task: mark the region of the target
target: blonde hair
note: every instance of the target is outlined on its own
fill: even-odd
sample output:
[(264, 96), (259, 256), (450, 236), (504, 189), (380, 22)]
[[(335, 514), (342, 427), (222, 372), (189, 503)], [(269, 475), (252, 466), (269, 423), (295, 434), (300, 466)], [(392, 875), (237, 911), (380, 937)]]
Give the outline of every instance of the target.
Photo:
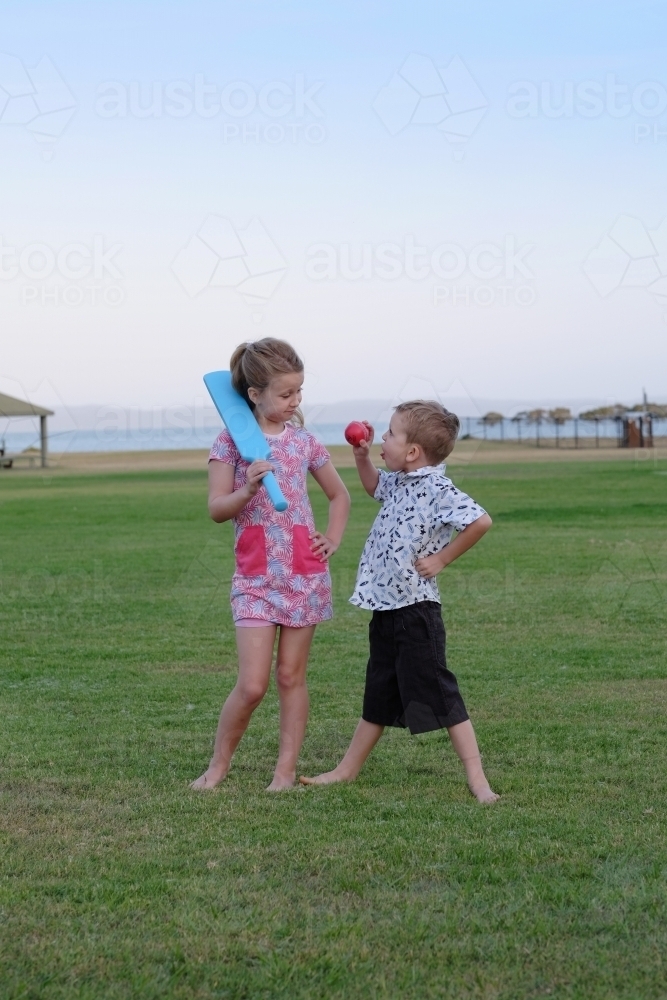
[(416, 400), (399, 404), (394, 411), (402, 416), (408, 443), (414, 443), (422, 448), (427, 459), (435, 464), (441, 463), (453, 450), (460, 428), (459, 418), (437, 402), (426, 400)]
[[(236, 348), (230, 360), (230, 367), (233, 387), (248, 403), (253, 412), (256, 406), (248, 395), (248, 389), (252, 387), (261, 392), (268, 388), (272, 380), (281, 375), (288, 374), (301, 374), (304, 370), (303, 362), (294, 349), (286, 341), (268, 337), (257, 341), (243, 343)], [(304, 420), (301, 412), (298, 408), (291, 419), (299, 426), (303, 426)]]

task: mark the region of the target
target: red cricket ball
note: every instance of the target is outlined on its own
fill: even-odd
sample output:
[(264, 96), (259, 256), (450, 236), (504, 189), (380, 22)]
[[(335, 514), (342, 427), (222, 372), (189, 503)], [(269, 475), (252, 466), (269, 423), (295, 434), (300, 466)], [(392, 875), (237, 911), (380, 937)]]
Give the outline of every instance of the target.
[(364, 424), (358, 421), (352, 421), (345, 429), (344, 434), (348, 443), (354, 447), (358, 447), (362, 442), (368, 440), (369, 436), (368, 430)]

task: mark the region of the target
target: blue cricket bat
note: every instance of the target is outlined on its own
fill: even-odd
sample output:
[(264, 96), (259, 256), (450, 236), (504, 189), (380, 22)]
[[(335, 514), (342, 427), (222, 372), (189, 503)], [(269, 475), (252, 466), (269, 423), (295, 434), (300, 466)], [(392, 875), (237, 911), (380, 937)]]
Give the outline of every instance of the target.
[[(230, 371), (216, 371), (204, 375), (204, 381), (214, 403), (242, 458), (248, 462), (269, 459), (271, 455), (270, 447), (250, 408), (244, 399), (232, 386)], [(261, 480), (276, 510), (280, 512), (287, 509), (288, 503), (281, 491), (274, 474), (270, 471)]]

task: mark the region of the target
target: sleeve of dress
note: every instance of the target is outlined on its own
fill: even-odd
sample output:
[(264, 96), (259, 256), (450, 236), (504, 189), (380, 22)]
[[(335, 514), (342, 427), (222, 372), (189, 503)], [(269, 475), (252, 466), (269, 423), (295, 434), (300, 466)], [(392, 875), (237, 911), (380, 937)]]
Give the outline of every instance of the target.
[(316, 471), (330, 461), (330, 455), (327, 449), (317, 439), (313, 434), (307, 431), (309, 442), (309, 455), (308, 470), (312, 472)]
[(231, 465), (236, 466), (240, 460), (240, 455), (228, 431), (225, 429), (218, 437), (211, 448), (208, 461), (219, 461)]
[(379, 478), (374, 497), (379, 502), (383, 502), (395, 487), (397, 477), (397, 473), (389, 473), (383, 470), (379, 470)]
[(475, 502), (471, 497), (450, 484), (449, 486), (440, 485), (436, 487), (432, 501), (433, 519), (439, 523), (452, 525), (456, 530), (460, 531), (486, 513), (485, 509)]

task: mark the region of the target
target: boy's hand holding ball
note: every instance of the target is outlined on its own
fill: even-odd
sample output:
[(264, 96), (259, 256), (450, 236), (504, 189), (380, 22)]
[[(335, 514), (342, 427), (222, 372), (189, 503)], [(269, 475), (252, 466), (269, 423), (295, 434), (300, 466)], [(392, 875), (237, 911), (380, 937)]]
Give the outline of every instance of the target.
[(374, 428), (366, 421), (352, 421), (345, 429), (345, 437), (349, 444), (352, 445), (355, 455), (368, 455), (370, 446), (372, 444), (374, 436)]

